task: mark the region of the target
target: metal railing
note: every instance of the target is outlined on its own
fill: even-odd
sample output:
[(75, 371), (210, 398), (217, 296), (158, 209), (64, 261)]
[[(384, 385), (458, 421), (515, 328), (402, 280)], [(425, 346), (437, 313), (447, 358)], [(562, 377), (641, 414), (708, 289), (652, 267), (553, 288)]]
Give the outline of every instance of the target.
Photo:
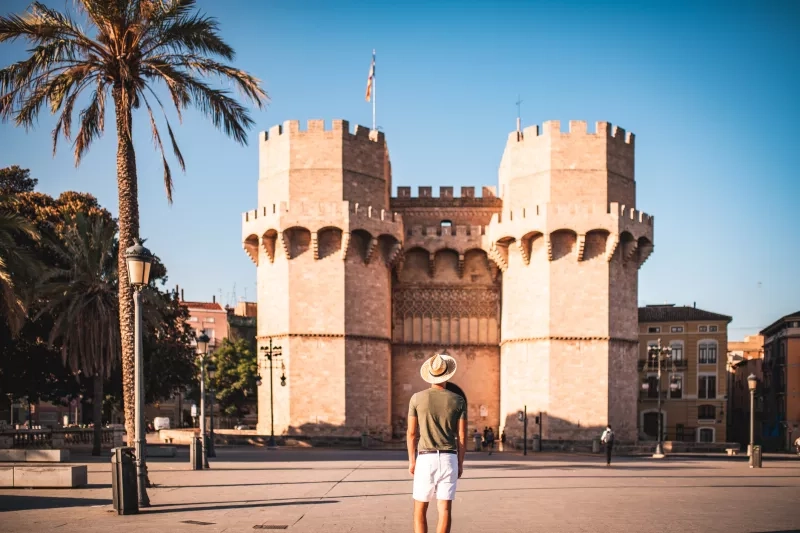
[[(0, 432), (0, 448), (29, 449), (63, 449), (89, 447), (93, 446), (94, 432), (92, 428), (65, 428), (61, 429), (13, 429)], [(102, 428), (101, 445), (104, 449), (122, 445), (123, 435), (124, 430), (120, 428)]]

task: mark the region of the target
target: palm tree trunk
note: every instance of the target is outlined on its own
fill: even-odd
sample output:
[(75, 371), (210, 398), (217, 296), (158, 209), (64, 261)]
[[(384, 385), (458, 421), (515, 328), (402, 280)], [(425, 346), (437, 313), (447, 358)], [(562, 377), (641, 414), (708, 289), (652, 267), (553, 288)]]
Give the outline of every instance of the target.
[(135, 371), (133, 290), (128, 281), (128, 274), (124, 251), (133, 244), (133, 239), (139, 236), (139, 218), (138, 195), (135, 155), (132, 138), (132, 123), (131, 102), (127, 100), (121, 87), (115, 87), (112, 92), (115, 104), (116, 126), (118, 138), (117, 159), (119, 215), (119, 250), (118, 261), (120, 328), (121, 333), (123, 402), (128, 446), (134, 446), (135, 390)]
[(97, 456), (101, 455), (102, 434), (103, 428), (102, 424), (103, 404), (103, 382), (104, 378), (101, 372), (94, 375), (94, 389), (93, 418), (94, 424), (92, 456)]

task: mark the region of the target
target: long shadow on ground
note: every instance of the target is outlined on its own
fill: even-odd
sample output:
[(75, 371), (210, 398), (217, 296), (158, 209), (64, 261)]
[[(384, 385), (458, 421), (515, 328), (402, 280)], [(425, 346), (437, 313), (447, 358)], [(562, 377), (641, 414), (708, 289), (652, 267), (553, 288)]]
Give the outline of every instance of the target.
[(84, 507), (102, 505), (107, 505), (112, 503), (112, 499), (102, 499), (38, 496), (4, 495), (0, 500), (0, 512), (10, 511), (40, 509), (48, 509), (72, 507)]

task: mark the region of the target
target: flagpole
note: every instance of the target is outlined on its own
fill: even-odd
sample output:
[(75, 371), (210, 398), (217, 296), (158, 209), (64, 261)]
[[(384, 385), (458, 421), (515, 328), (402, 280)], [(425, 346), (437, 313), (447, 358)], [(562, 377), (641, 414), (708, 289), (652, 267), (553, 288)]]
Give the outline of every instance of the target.
[[(372, 90), (372, 131), (376, 130), (376, 76), (373, 71)], [(373, 61), (375, 61), (375, 50), (373, 50)]]

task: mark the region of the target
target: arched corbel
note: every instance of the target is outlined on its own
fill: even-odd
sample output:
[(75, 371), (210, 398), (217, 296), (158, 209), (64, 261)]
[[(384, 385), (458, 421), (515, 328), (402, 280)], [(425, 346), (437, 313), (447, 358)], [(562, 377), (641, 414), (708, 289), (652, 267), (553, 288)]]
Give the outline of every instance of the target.
[(611, 261), (620, 241), (619, 235), (615, 234), (608, 239), (606, 249), (606, 261), (611, 263)]
[(577, 242), (577, 258), (578, 262), (583, 261), (586, 239), (586, 234), (579, 234)]
[(371, 260), (375, 250), (378, 244), (378, 237), (373, 237), (370, 241), (366, 252), (365, 259), (365, 264), (369, 264)]
[(346, 260), (349, 248), (350, 236), (351, 236), (350, 232), (343, 232), (341, 244), (341, 256), (342, 260)]

